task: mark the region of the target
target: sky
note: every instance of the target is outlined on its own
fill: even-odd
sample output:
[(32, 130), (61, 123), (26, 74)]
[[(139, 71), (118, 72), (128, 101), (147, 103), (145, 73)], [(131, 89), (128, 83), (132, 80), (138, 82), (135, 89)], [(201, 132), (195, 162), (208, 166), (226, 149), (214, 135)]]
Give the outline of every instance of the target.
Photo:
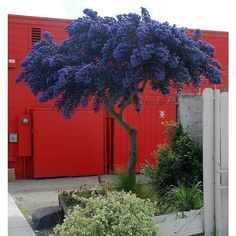
[(232, 9), (228, 3), (227, 5), (228, 0), (223, 1), (221, 0), (191, 0), (124, 0), (8, 0), (8, 13), (13, 14), (37, 16), (59, 18), (75, 19), (83, 15), (83, 8), (90, 8), (97, 11), (100, 16), (116, 16), (117, 14), (135, 12), (140, 14), (140, 7), (144, 7), (148, 9), (152, 18), (161, 22), (167, 21), (171, 24), (175, 24), (180, 27), (197, 28), (211, 30), (228, 31), (231, 25), (230, 13), (228, 14)]

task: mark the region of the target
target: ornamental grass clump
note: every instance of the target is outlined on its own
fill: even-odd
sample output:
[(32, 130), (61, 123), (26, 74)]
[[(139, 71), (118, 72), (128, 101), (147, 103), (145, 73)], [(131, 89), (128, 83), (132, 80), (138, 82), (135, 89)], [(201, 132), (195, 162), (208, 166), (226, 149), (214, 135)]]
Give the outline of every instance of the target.
[(182, 183), (179, 183), (178, 186), (172, 186), (171, 190), (166, 193), (158, 204), (158, 208), (160, 212), (160, 214), (167, 214), (172, 212), (189, 211), (195, 209), (199, 209), (203, 207), (203, 199), (202, 184), (203, 183), (199, 182), (191, 185), (192, 186), (187, 186)]
[(118, 180), (116, 184), (114, 186), (114, 190), (119, 191), (131, 192), (135, 194), (136, 194), (136, 196), (142, 199), (148, 199), (153, 202), (156, 202), (159, 198), (159, 196), (156, 191), (155, 187), (151, 184), (149, 183), (135, 182), (133, 178), (128, 174), (120, 170), (117, 175)]
[(55, 236), (101, 236), (118, 236), (152, 236), (157, 235), (157, 230), (154, 222), (152, 218), (155, 210), (154, 205), (148, 201), (137, 198), (133, 193), (118, 192), (112, 191), (114, 192), (109, 192), (104, 196), (98, 196), (95, 198), (82, 199), (85, 203), (85, 207), (75, 206), (74, 209), (66, 217), (62, 225), (57, 225), (54, 230)]
[(117, 175), (118, 181), (115, 187), (116, 187), (117, 190), (120, 191), (122, 190), (126, 192), (130, 192), (130, 191), (134, 193), (136, 184), (136, 181), (134, 181), (134, 178), (127, 173), (121, 170), (117, 173)]

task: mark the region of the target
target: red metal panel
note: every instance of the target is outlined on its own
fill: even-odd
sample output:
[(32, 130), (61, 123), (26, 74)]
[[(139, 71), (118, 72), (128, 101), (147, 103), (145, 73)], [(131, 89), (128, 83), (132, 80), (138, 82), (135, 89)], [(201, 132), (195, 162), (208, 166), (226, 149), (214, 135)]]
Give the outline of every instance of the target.
[(19, 134), (19, 143), (8, 143), (8, 153), (9, 167), (16, 168), (16, 178), (32, 178), (32, 173), (33, 165), (32, 158), (24, 159), (26, 158), (21, 156), (28, 156), (31, 142), (29, 138), (23, 145), (21, 137), (23, 135), (18, 122), (18, 115), (27, 113), (29, 107), (34, 108), (52, 107), (52, 103), (38, 104), (37, 98), (32, 95), (29, 88), (22, 84), (16, 84), (15, 80), (21, 69), (20, 64), (29, 52), (30, 39), (31, 37), (30, 32), (30, 28), (33, 25), (42, 28), (42, 30), (50, 30), (54, 35), (57, 41), (65, 39), (67, 35), (63, 28), (69, 23), (69, 20), (52, 19), (44, 18), (10, 15), (8, 17), (8, 59), (12, 59), (9, 64), (8, 75), (8, 132), (11, 133), (13, 132)]
[(19, 114), (18, 125), (19, 132), (18, 151), (18, 156), (31, 157), (32, 153), (32, 133), (31, 116), (29, 115), (21, 114), (20, 116)]
[[(58, 42), (64, 39), (68, 36), (64, 30), (65, 26), (69, 24), (70, 20), (36, 17), (9, 15), (8, 20), (8, 51), (9, 59), (14, 59), (15, 63), (11, 60), (9, 64), (8, 94), (9, 98), (8, 102), (9, 106), (8, 113), (8, 132), (21, 133), (18, 126), (18, 116), (21, 114), (26, 114), (29, 109), (47, 108), (52, 107), (52, 102), (42, 104), (38, 103), (37, 98), (33, 96), (29, 88), (22, 84), (16, 84), (15, 79), (21, 70), (20, 65), (22, 61), (28, 54), (31, 43), (31, 35), (30, 34), (32, 26), (41, 28), (44, 31), (50, 31), (55, 37)], [(139, 127), (139, 150), (140, 162), (146, 155), (149, 158), (152, 147), (147, 152), (146, 145), (150, 145), (150, 140), (149, 136), (158, 136), (158, 140), (154, 140), (154, 143), (164, 140), (161, 134), (163, 126), (160, 125), (160, 120), (154, 118), (159, 115), (156, 105), (146, 102), (143, 109), (138, 116), (130, 107), (126, 115), (133, 123)], [(104, 127), (106, 127), (106, 145), (103, 147), (106, 152), (106, 171), (110, 171), (110, 167), (113, 163), (113, 151), (115, 156), (115, 164), (120, 163), (126, 167), (127, 161), (128, 140), (121, 128), (117, 129), (119, 125), (115, 123), (115, 142), (113, 145), (113, 124), (111, 118), (104, 119)], [(216, 87), (224, 90), (228, 90), (228, 32), (203, 31), (203, 38), (214, 45), (216, 49), (216, 58), (222, 63), (223, 77), (223, 83)], [(19, 156), (23, 154), (20, 147), (21, 143), (9, 143), (9, 166), (16, 168), (16, 178), (25, 178), (32, 177), (32, 168), (33, 158), (24, 159)], [(175, 106), (165, 105), (163, 109), (168, 107), (168, 117), (175, 117)], [(198, 93), (200, 89), (185, 88), (183, 93)], [(204, 80), (200, 88), (211, 87), (215, 86)], [(146, 91), (144, 96), (150, 95), (150, 100), (155, 99), (151, 97), (152, 92)], [(171, 95), (175, 96), (175, 90), (171, 88)], [(124, 140), (117, 141), (117, 137), (124, 138)], [(155, 97), (158, 103), (159, 93)], [(146, 126), (149, 131), (143, 128)], [(115, 150), (112, 149), (114, 145)], [(120, 157), (116, 154), (119, 153)]]
[[(139, 114), (135, 111), (133, 107), (129, 107), (125, 112), (124, 116), (126, 121), (130, 123), (133, 127), (137, 129), (138, 135), (138, 152), (137, 171), (140, 171), (143, 165), (147, 161), (155, 164), (155, 160), (151, 157), (151, 153), (156, 149), (157, 144), (164, 143), (164, 127), (163, 122), (168, 121), (176, 121), (176, 111), (175, 96), (168, 97), (153, 95), (144, 96), (143, 103), (143, 108)], [(129, 141), (127, 133), (123, 129), (118, 122), (115, 121), (114, 128), (114, 166), (116, 170), (120, 168), (125, 169), (127, 166), (129, 151)], [(164, 112), (165, 115), (162, 119), (160, 116), (160, 112)]]
[(104, 127), (106, 127), (105, 134), (105, 172), (106, 174), (114, 172), (113, 171), (113, 161), (114, 143), (114, 121), (112, 117), (110, 117), (108, 113), (106, 113), (106, 117), (104, 122)]
[(71, 120), (66, 121), (63, 119), (61, 114), (51, 110), (33, 110), (34, 158), (34, 177), (38, 178), (64, 176), (80, 176), (104, 174), (104, 139), (103, 112), (96, 114), (92, 111), (87, 109), (78, 110), (74, 115)]

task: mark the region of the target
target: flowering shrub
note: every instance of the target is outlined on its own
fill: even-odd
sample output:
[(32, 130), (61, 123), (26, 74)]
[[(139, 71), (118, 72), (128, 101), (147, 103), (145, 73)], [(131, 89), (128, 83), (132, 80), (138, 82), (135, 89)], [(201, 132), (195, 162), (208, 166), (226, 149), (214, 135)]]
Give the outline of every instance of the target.
[(81, 199), (86, 203), (84, 207), (75, 206), (73, 211), (70, 212), (66, 217), (63, 224), (55, 226), (54, 232), (56, 236), (73, 236), (71, 235), (80, 236), (108, 236), (106, 235), (115, 236), (134, 236), (151, 236), (157, 235), (156, 227), (152, 217), (154, 213), (154, 205), (148, 201), (137, 198), (134, 194), (127, 193), (123, 192), (107, 192), (105, 196), (100, 195), (94, 198), (85, 198)]
[(130, 139), (130, 153), (127, 172), (135, 181), (135, 168), (137, 161), (137, 131), (123, 118), (123, 112), (128, 106), (133, 105), (138, 113), (142, 107), (142, 100), (140, 95), (144, 92), (146, 85), (150, 85), (151, 89), (158, 90), (165, 95), (169, 93), (171, 86), (176, 87), (179, 92), (184, 84), (198, 87), (203, 77), (216, 84), (221, 83), (222, 74), (220, 70), (221, 66), (219, 62), (214, 59), (214, 47), (201, 39), (201, 34), (198, 29), (190, 36), (187, 29), (169, 25), (167, 22), (161, 23), (152, 19), (146, 9), (141, 8), (141, 16), (133, 13), (119, 15), (115, 18), (98, 16), (96, 11), (84, 9), (84, 16), (73, 21), (65, 28), (70, 37), (62, 42), (57, 43), (49, 32), (44, 32), (44, 40), (34, 44), (33, 49), (22, 63), (23, 70), (17, 78), (17, 82), (23, 82), (30, 87), (34, 95), (40, 94), (39, 102), (54, 101), (58, 110), (62, 112), (64, 118), (69, 119), (78, 107), (86, 107), (89, 103), (93, 105), (93, 111), (98, 112), (103, 105), (109, 114), (118, 121), (128, 134)]
[(23, 71), (17, 78), (18, 82), (22, 81), (31, 88), (34, 95), (41, 93), (40, 102), (44, 102), (56, 98), (56, 105), (63, 114), (65, 118), (69, 118), (75, 109), (80, 106), (85, 107), (92, 98), (94, 111), (98, 111), (102, 105), (109, 105), (121, 107), (124, 103), (133, 104), (137, 111), (141, 110), (142, 104), (140, 93), (144, 92), (140, 87), (148, 82), (153, 90), (158, 90), (165, 94), (169, 94), (169, 88), (171, 84), (181, 90), (183, 84), (199, 86), (202, 74), (212, 83), (219, 84), (221, 80), (220, 64), (214, 58), (214, 47), (201, 39), (201, 34), (198, 29), (189, 37), (187, 29), (169, 25), (167, 22), (162, 23), (152, 20), (147, 10), (142, 7), (141, 16), (133, 13), (120, 15), (115, 18), (98, 16), (96, 11), (84, 9), (85, 16), (73, 21), (66, 27), (69, 37), (65, 41), (57, 43), (49, 32), (44, 32), (44, 40), (34, 44), (33, 49), (22, 63)]

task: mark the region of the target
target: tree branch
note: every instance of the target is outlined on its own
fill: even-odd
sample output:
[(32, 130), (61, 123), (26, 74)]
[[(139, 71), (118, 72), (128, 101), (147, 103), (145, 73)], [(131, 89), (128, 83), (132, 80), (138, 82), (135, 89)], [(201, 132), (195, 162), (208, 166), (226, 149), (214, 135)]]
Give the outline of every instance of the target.
[(120, 123), (125, 130), (129, 132), (134, 129), (127, 123), (125, 121), (123, 118), (122, 114), (115, 112), (112, 106), (111, 105), (106, 107), (109, 114)]
[(131, 104), (134, 96), (135, 95), (138, 93), (135, 91), (133, 91), (127, 101), (121, 106), (119, 111), (119, 115), (123, 116), (123, 112), (125, 108)]
[[(123, 111), (124, 113), (125, 108), (131, 104), (134, 96), (135, 95), (137, 94), (137, 91), (133, 91), (128, 99), (121, 107), (119, 113), (119, 115), (123, 116)], [(148, 81), (146, 80), (145, 80), (142, 85), (143, 86), (139, 89), (139, 93), (143, 93), (146, 85)]]
[(139, 93), (143, 93), (146, 85), (148, 81), (149, 80), (145, 80), (142, 85), (142, 86), (139, 91), (141, 92)]

